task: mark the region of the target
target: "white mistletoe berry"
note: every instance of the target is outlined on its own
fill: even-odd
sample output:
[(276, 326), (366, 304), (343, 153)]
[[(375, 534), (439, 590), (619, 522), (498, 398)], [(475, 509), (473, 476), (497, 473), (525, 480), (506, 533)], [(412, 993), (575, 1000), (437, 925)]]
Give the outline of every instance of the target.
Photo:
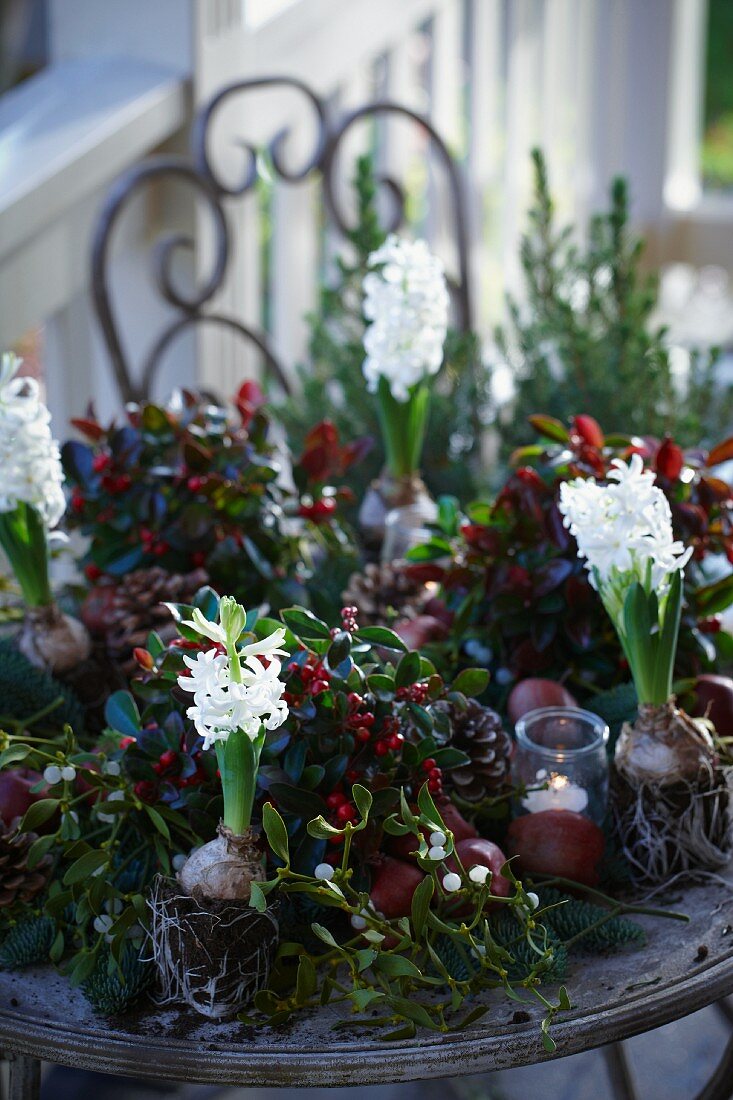
[(468, 874), (470, 880), (476, 884), (483, 885), (490, 874), (490, 869), (484, 865), (478, 864), (470, 868)]
[(462, 885), (461, 877), (456, 872), (449, 872), (443, 877), (442, 884), (445, 891), (449, 893), (454, 892), (460, 889)]

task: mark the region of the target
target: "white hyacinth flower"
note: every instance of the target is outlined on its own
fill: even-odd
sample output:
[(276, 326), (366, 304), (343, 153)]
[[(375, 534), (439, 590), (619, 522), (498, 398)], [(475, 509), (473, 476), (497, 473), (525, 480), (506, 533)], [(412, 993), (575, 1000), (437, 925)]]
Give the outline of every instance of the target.
[(692, 548), (685, 549), (682, 543), (674, 539), (670, 506), (665, 494), (655, 483), (655, 473), (644, 469), (641, 457), (635, 453), (628, 464), (618, 459), (614, 460), (608, 476), (610, 484), (601, 485), (593, 479), (578, 479), (561, 485), (559, 506), (565, 525), (577, 541), (579, 553), (585, 559), (592, 584), (599, 589), (612, 616), (616, 618), (625, 592), (634, 580), (644, 584), (649, 580), (652, 589), (661, 595), (665, 592), (671, 573), (684, 568), (692, 553)]
[(233, 678), (229, 655), (213, 649), (197, 654), (195, 660), (187, 655), (182, 658), (191, 674), (179, 676), (178, 684), (184, 690), (193, 694), (193, 706), (188, 708), (187, 714), (204, 740), (205, 750), (219, 741), (226, 741), (232, 732), (241, 728), (252, 741), (258, 736), (262, 724), (268, 730), (277, 728), (287, 719), (288, 707), (282, 696), (286, 686), (279, 676), (282, 667), (279, 658), (285, 652), (279, 648), (285, 631), (277, 630), (267, 638), (243, 647), (239, 656), (241, 681)]
[(412, 388), (428, 376), (435, 375), (441, 367), (448, 322), (449, 298), (443, 265), (430, 251), (426, 242), (421, 240), (413, 242), (392, 234), (369, 258), (370, 272), (363, 278), (364, 313), (369, 323), (364, 336), (365, 358), (363, 372), (370, 392), (376, 392), (381, 377), (386, 378), (395, 401), (403, 403), (408, 400)]
[(0, 485), (0, 512), (12, 512), (20, 502), (35, 506), (48, 528), (55, 527), (63, 516), (66, 505), (62, 486), (64, 479), (58, 445), (51, 435), (50, 424), (50, 413), (41, 399), (38, 384), (34, 379), (16, 376), (23, 361), (11, 353), (5, 353), (0, 362), (0, 467), (4, 473)]

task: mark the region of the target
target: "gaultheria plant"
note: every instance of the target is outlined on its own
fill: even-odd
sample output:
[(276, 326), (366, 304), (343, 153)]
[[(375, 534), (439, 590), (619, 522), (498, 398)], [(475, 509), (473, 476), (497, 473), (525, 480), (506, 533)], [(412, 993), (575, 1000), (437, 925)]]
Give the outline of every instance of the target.
[(49, 411), (40, 398), (38, 383), (34, 379), (17, 376), (22, 361), (10, 352), (2, 356), (0, 368), (0, 467), (3, 473), (0, 488), (0, 542), (21, 588), (27, 611), (20, 642), (21, 651), (34, 663), (60, 672), (72, 668), (89, 654), (89, 639), (80, 623), (62, 614), (54, 604), (49, 581), (48, 558), (48, 531), (57, 525), (65, 511), (62, 470), (58, 445), (51, 435)]
[(432, 254), (424, 241), (411, 242), (391, 234), (382, 246), (369, 257), (370, 272), (364, 277), (364, 314), (368, 324), (364, 339), (366, 355), (363, 370), (369, 391), (377, 395), (388, 469), (394, 478), (409, 477), (417, 472), (424, 441), (430, 394), (430, 379), (441, 369), (448, 319), (449, 298), (442, 262)]
[(225, 813), (216, 838), (193, 853), (181, 870), (178, 880), (191, 895), (198, 891), (208, 898), (248, 900), (252, 881), (263, 877), (262, 859), (250, 826), (260, 758), (267, 730), (278, 728), (287, 718), (288, 708), (282, 696), (286, 685), (280, 677), (285, 631), (282, 627), (260, 641), (248, 634), (248, 616), (244, 608), (229, 596), (220, 599), (217, 622), (208, 621), (198, 608), (184, 624), (215, 644), (212, 648), (197, 654), (196, 658), (184, 657), (188, 672), (178, 678), (179, 687), (193, 695), (193, 705), (186, 711), (204, 740), (204, 749), (215, 748), (222, 785)]

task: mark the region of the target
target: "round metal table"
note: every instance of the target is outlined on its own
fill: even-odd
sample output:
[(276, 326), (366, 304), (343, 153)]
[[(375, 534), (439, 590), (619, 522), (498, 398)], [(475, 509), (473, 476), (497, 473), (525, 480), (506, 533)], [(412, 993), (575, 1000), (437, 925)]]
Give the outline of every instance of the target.
[[(616, 1095), (625, 1099), (635, 1095), (620, 1041), (694, 1012), (733, 993), (733, 875), (729, 869), (725, 880), (710, 880), (706, 884), (656, 895), (653, 902), (687, 912), (689, 924), (640, 917), (648, 932), (647, 946), (603, 956), (576, 957), (567, 982), (573, 1006), (552, 1028), (558, 1052), (548, 1056), (539, 1037), (539, 1010), (509, 1002), (497, 994), (490, 994), (491, 1011), (473, 1027), (451, 1036), (420, 1032), (416, 1039), (387, 1044), (367, 1029), (331, 1029), (340, 1016), (337, 1009), (326, 1008), (280, 1028), (256, 1028), (236, 1022), (212, 1024), (192, 1012), (144, 1006), (127, 1017), (108, 1021), (96, 1016), (82, 995), (48, 967), (0, 974), (0, 1048), (10, 1060), (10, 1100), (37, 1100), (40, 1059), (106, 1073), (146, 1078), (245, 1086), (312, 1086), (363, 1085), (485, 1072), (521, 1066), (602, 1046)], [(733, 1093), (733, 1035), (717, 1070), (697, 1100), (727, 1100)]]

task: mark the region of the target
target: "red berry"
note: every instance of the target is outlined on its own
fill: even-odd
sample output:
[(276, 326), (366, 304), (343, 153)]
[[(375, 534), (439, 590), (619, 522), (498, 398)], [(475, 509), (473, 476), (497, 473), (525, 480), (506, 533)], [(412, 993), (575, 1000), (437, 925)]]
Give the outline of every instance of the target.
[(341, 845), (344, 839), (342, 834), (335, 835), (329, 836), (328, 841), (330, 844), (337, 845)]
[(346, 796), (342, 793), (335, 791), (328, 795), (325, 801), (327, 806), (331, 809), (336, 809), (347, 802)]
[(422, 765), (422, 769), (426, 772), (431, 772), (436, 766), (436, 760), (433, 758), (428, 758), (423, 761)]
[(199, 492), (205, 483), (206, 479), (200, 476), (191, 476), (187, 482), (187, 486), (190, 491), (194, 493)]
[(428, 779), (433, 780), (442, 780), (442, 772), (440, 768), (434, 767), (428, 774)]
[(206, 559), (206, 554), (202, 551), (197, 551), (191, 554), (191, 561), (194, 566), (199, 567), (204, 566)]
[(159, 557), (163, 556), (167, 553), (170, 548), (169, 544), (162, 540), (153, 545), (152, 550), (153, 554)]
[(94, 456), (92, 463), (93, 472), (99, 473), (103, 472), (111, 463), (111, 456), (105, 453), (101, 453)]
[(311, 694), (316, 695), (329, 690), (329, 682), (324, 679), (316, 679), (311, 683), (310, 688)]
[(339, 823), (343, 824), (347, 822), (356, 820), (357, 816), (357, 812), (353, 806), (347, 802), (345, 802), (339, 806), (336, 812), (336, 817)]
[(319, 518), (331, 516), (336, 510), (337, 504), (334, 498), (328, 497), (315, 502), (314, 507), (314, 511)]
[(427, 784), (428, 788), (431, 793), (438, 793), (442, 788), (442, 781), (435, 779), (429, 779)]
[(124, 474), (114, 479), (113, 493), (122, 493), (128, 491), (132, 483), (131, 478), (128, 474)]
[(74, 490), (71, 499), (71, 508), (77, 514), (83, 511), (85, 504), (85, 500), (83, 494), (78, 490)]
[(88, 563), (84, 569), (84, 573), (89, 581), (93, 582), (99, 579), (102, 575), (102, 571), (100, 567), (94, 563)]
[(160, 755), (160, 763), (164, 769), (171, 767), (177, 760), (177, 753), (172, 750), (167, 750)]
[(375, 743), (374, 750), (377, 756), (385, 756), (390, 751), (388, 743), (384, 740), (380, 740)]
[(357, 781), (359, 777), (360, 773), (354, 769), (350, 769), (345, 772), (345, 777), (347, 781), (353, 783)]
[(355, 731), (354, 735), (357, 740), (363, 743), (368, 742), (371, 738), (371, 734), (369, 729), (363, 726), (359, 726)]
[(362, 696), (355, 692), (349, 692), (347, 696), (347, 704), (350, 710), (357, 710), (362, 706), (364, 701)]
[(136, 738), (127, 736), (122, 738), (119, 744), (120, 749), (125, 750), (131, 745), (136, 744)]
[(391, 735), (388, 741), (389, 748), (393, 751), (397, 751), (401, 748), (404, 741), (404, 736), (400, 733), (396, 733)]
[(139, 781), (134, 788), (134, 792), (138, 798), (142, 801), (150, 803), (156, 801), (157, 795), (156, 787), (154, 783), (147, 781)]

